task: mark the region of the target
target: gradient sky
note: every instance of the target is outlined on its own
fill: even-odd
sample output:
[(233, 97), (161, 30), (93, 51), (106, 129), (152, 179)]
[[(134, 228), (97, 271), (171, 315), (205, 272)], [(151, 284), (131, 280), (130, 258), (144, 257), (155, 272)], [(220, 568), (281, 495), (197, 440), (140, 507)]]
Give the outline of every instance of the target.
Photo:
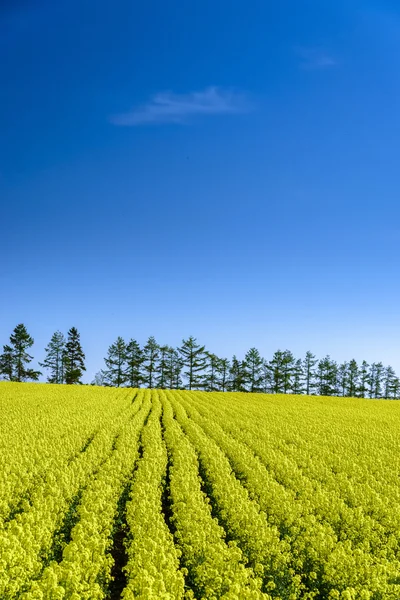
[(144, 343), (149, 334), (174, 346), (191, 333), (220, 356), (242, 355), (253, 345), (267, 358), (277, 349), (290, 349), (299, 357), (309, 348), (321, 357), (329, 353), (335, 359), (381, 360), (400, 371), (399, 265), (400, 219), (400, 9), (397, 2), (373, 1), (217, 0), (160, 2), (60, 0), (0, 1), (0, 240), (3, 260), (0, 272), (0, 344), (5, 344), (16, 323), (24, 322), (35, 339), (33, 353), (39, 361), (52, 332), (75, 326), (80, 330), (88, 368), (86, 382), (100, 369), (108, 346), (119, 335)]

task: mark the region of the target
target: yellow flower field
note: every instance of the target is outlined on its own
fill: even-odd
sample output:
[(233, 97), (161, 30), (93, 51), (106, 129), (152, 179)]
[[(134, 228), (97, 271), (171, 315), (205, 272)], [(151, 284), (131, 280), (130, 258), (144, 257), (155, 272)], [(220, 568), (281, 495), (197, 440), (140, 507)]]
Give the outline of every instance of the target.
[(263, 599), (400, 600), (400, 403), (393, 401), (231, 393), (214, 393), (0, 382), (0, 598), (28, 600), (165, 599)]

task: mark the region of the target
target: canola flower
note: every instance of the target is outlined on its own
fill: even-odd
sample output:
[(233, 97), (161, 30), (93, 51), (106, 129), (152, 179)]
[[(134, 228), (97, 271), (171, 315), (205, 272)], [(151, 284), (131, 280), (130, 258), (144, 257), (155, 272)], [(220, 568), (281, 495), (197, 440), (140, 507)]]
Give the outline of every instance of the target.
[(94, 600), (121, 599), (294, 600), (398, 600), (400, 596), (400, 489), (398, 482), (400, 462), (400, 403), (388, 401), (232, 393), (216, 393), (11, 383), (0, 382), (0, 598), (7, 600)]

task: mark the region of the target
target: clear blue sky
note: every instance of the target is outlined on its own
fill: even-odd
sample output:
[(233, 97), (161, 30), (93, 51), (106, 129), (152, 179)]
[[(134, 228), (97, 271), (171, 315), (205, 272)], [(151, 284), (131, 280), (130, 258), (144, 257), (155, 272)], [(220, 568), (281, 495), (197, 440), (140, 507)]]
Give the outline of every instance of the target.
[(336, 359), (382, 360), (400, 372), (399, 262), (400, 218), (400, 9), (396, 1), (327, 1), (203, 0), (164, 2), (59, 0), (3, 0), (0, 5), (0, 238), (3, 261), (0, 272), (0, 344), (4, 344), (16, 323), (24, 322), (35, 339), (34, 353), (39, 360), (53, 331), (78, 326), (88, 364), (87, 382), (101, 366), (107, 347), (118, 335), (144, 342), (151, 333), (161, 343), (177, 344), (191, 333), (221, 356), (242, 355), (254, 345), (267, 357), (275, 350), (289, 348), (300, 357), (309, 348), (319, 356), (329, 353)]

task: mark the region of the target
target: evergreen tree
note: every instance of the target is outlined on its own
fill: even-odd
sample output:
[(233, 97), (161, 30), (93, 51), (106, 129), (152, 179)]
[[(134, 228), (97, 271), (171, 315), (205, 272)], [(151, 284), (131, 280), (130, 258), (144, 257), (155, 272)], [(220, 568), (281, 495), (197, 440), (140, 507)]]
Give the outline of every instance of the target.
[(295, 359), (292, 353), (288, 350), (283, 352), (282, 372), (283, 374), (283, 393), (287, 393), (292, 387), (292, 381), (294, 373), (295, 365)]
[(246, 380), (245, 365), (243, 361), (239, 361), (234, 354), (230, 367), (228, 387), (229, 391), (238, 392), (246, 392)]
[(218, 391), (218, 372), (220, 363), (220, 359), (214, 354), (209, 352), (205, 352), (206, 360), (206, 371), (204, 379), (204, 387), (206, 391)]
[(338, 389), (341, 396), (345, 397), (347, 394), (349, 378), (349, 372), (348, 374), (349, 367), (348, 363), (344, 362), (338, 366), (337, 374), (338, 378), (337, 377)]
[(67, 384), (82, 384), (81, 380), (83, 373), (86, 369), (84, 362), (85, 358), (80, 341), (80, 335), (76, 327), (72, 327), (68, 332), (68, 336), (66, 345), (65, 360), (65, 380)]
[(359, 376), (357, 390), (357, 395), (362, 398), (366, 398), (368, 394), (369, 389), (370, 379), (369, 364), (363, 359), (359, 372)]
[(359, 368), (357, 363), (355, 359), (351, 359), (349, 363), (348, 368), (348, 384), (347, 395), (350, 397), (356, 397), (359, 387)]
[(125, 359), (125, 373), (124, 373), (128, 387), (135, 388), (139, 388), (142, 382), (141, 369), (143, 361), (143, 353), (137, 341), (132, 338), (126, 346)]
[(49, 370), (50, 372), (47, 378), (47, 382), (55, 384), (60, 384), (64, 383), (64, 374), (66, 342), (64, 335), (60, 331), (56, 331), (52, 336), (48, 345), (45, 349), (46, 355), (44, 362), (38, 364), (41, 366)]
[(246, 387), (249, 392), (255, 393), (263, 391), (263, 360), (260, 355), (259, 351), (253, 347), (246, 353), (244, 363), (244, 373), (245, 377)]
[(392, 385), (392, 396), (390, 396), (394, 399), (399, 399), (400, 395), (400, 381), (399, 377), (396, 376), (393, 380)]
[(0, 356), (0, 376), (9, 381), (14, 381), (14, 360), (13, 351), (12, 347), (8, 345), (3, 345), (3, 352)]
[(127, 352), (127, 346), (123, 338), (119, 336), (115, 342), (108, 347), (108, 353), (105, 359), (106, 368), (103, 372), (104, 384), (115, 387), (119, 387), (123, 385), (127, 382), (126, 368)]
[(393, 392), (394, 388), (396, 388), (396, 375), (394, 370), (390, 365), (384, 369), (384, 376), (383, 374), (384, 382), (383, 384), (384, 388), (383, 396), (387, 399), (390, 398), (394, 398), (395, 396)]
[(380, 361), (379, 363), (372, 363), (370, 368), (369, 375), (369, 398), (382, 398), (382, 390), (384, 373), (384, 369), (383, 365)]
[(169, 352), (170, 348), (166, 345), (164, 345), (159, 347), (159, 357), (158, 374), (156, 380), (156, 387), (160, 389), (164, 389), (167, 387), (168, 363)]
[(219, 359), (219, 363), (217, 373), (217, 388), (223, 392), (227, 391), (229, 383), (229, 378), (230, 364), (229, 360), (225, 358), (226, 359)]
[(182, 362), (179, 353), (175, 348), (169, 347), (167, 352), (166, 367), (166, 377), (167, 387), (170, 389), (180, 389), (182, 386), (181, 372), (182, 370)]
[(0, 375), (11, 381), (21, 382), (30, 380), (37, 381), (41, 373), (26, 366), (32, 361), (33, 357), (26, 351), (34, 344), (34, 340), (29, 334), (24, 324), (18, 324), (14, 330), (10, 337), (10, 345), (3, 346), (3, 352), (0, 356)]
[(317, 377), (317, 384), (318, 394), (322, 396), (331, 396), (337, 394), (337, 372), (338, 370), (336, 362), (332, 360), (328, 354), (324, 359), (320, 360), (318, 364)]
[(287, 385), (287, 382), (285, 372), (285, 352), (278, 350), (274, 354), (272, 359), (268, 362), (267, 367), (270, 373), (271, 388), (271, 392), (276, 394), (283, 393)]
[(196, 338), (191, 336), (186, 340), (182, 340), (182, 346), (178, 349), (183, 367), (186, 367), (184, 374), (187, 380), (187, 386), (189, 390), (201, 388), (204, 386), (204, 374), (203, 374), (207, 364), (205, 352), (205, 347), (198, 344)]
[(303, 363), (301, 359), (297, 359), (295, 362), (293, 371), (292, 382), (292, 393), (298, 395), (303, 394), (305, 390), (304, 377), (303, 367)]
[(147, 387), (151, 389), (154, 388), (158, 373), (157, 370), (157, 363), (159, 356), (159, 346), (153, 336), (150, 336), (146, 344), (143, 349), (143, 380)]
[(316, 370), (315, 368), (318, 362), (315, 356), (309, 351), (307, 351), (304, 359), (302, 364), (303, 366), (304, 377), (305, 387), (305, 394), (308, 395), (312, 394), (315, 390), (316, 382)]
[(263, 359), (262, 372), (263, 379), (262, 383), (263, 387), (263, 393), (272, 393), (272, 379), (271, 381), (272, 374), (269, 368), (269, 364), (267, 360)]

